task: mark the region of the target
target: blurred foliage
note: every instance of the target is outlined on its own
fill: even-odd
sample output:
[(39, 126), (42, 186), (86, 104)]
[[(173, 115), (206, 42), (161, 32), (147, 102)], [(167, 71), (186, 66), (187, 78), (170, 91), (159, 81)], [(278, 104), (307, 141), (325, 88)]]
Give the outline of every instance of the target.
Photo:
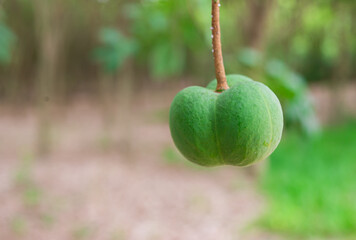
[(319, 128), (319, 124), (316, 115), (311, 98), (310, 98), (307, 85), (305, 79), (293, 71), (281, 61), (277, 60), (269, 60), (266, 65), (265, 72), (266, 84), (276, 93), (284, 107), (284, 114), (286, 127), (295, 127), (299, 129), (304, 133), (310, 136), (318, 132)]
[(164, 162), (165, 163), (171, 165), (180, 166), (184, 167), (198, 171), (205, 171), (203, 172), (209, 171), (213, 171), (217, 169), (212, 168), (208, 168), (198, 165), (186, 160), (186, 159), (177, 149), (172, 147), (173, 146), (164, 146), (161, 153), (161, 157)]
[(280, 100), (283, 107), (285, 122), (287, 128), (293, 128), (301, 130), (306, 136), (312, 136), (319, 132), (319, 125), (313, 105), (312, 101), (310, 97), (306, 80), (302, 76), (291, 69), (283, 62), (276, 59), (264, 60), (262, 54), (256, 50), (248, 48), (241, 51), (237, 56), (238, 60), (244, 68), (243, 70), (258, 73), (257, 80), (264, 82), (274, 91)]
[(0, 64), (4, 64), (2, 65), (8, 64), (11, 62), (12, 56), (13, 51), (16, 38), (14, 34), (8, 26), (0, 20)]
[(289, 132), (275, 152), (271, 157), (269, 169), (262, 179), (261, 184), (269, 199), (269, 208), (261, 222), (267, 228), (276, 231), (303, 236), (336, 236), (341, 240), (340, 236), (349, 235), (356, 236), (356, 184), (354, 177), (356, 170), (355, 158), (356, 154), (356, 121), (345, 125), (327, 129), (320, 137), (307, 140), (295, 133)]
[(199, 25), (198, 15), (197, 17), (191, 9), (198, 8), (203, 4), (199, 1), (191, 1), (188, 3), (184, 1), (143, 1), (143, 3), (135, 3), (127, 6), (127, 15), (131, 22), (130, 31), (139, 44), (138, 57), (142, 63), (147, 64), (149, 72), (154, 78), (159, 80), (166, 77), (181, 75), (186, 68), (188, 60), (188, 51), (193, 51), (198, 52), (204, 46), (203, 32)]
[(73, 238), (76, 239), (80, 240), (83, 239), (88, 239), (93, 232), (93, 229), (89, 226), (81, 226), (77, 228), (78, 229), (73, 230)]
[(25, 235), (26, 232), (28, 227), (28, 222), (22, 216), (18, 216), (11, 220), (10, 226), (11, 230), (19, 236), (21, 236)]
[[(278, 0), (278, 8), (272, 20), (275, 25), (271, 30), (269, 44), (269, 52), (277, 54), (285, 59), (294, 66), (309, 80), (325, 80), (340, 76), (336, 73), (341, 64), (346, 64), (350, 65), (355, 64), (356, 44), (355, 46), (356, 36), (353, 32), (355, 31), (355, 20), (356, 1), (337, 1), (333, 0), (327, 1), (290, 1)], [(355, 77), (355, 70), (349, 67), (342, 77), (347, 78)], [(283, 21), (278, 21), (278, 19), (283, 19)]]
[(169, 146), (168, 146), (164, 148), (162, 152), (162, 157), (167, 163), (172, 164), (182, 163), (184, 162), (184, 158), (180, 155), (179, 154), (175, 149)]
[(257, 67), (260, 63), (261, 65), (261, 55), (257, 50), (250, 48), (244, 48), (246, 49), (242, 49), (238, 54), (238, 60), (241, 65), (244, 66), (251, 68)]
[(42, 197), (42, 193), (41, 189), (40, 189), (34, 185), (32, 186), (30, 186), (26, 189), (24, 189), (23, 196), (22, 196), (24, 204), (25, 205), (31, 207), (33, 207), (39, 205), (40, 202)]
[[(175, 80), (185, 77), (195, 80), (194, 84), (203, 85), (214, 78), (214, 69), (211, 51), (211, 9), (211, 2), (203, 0), (187, 0), (179, 1), (157, 0), (120, 0), (114, 1), (52, 0), (51, 11), (61, 13), (48, 16), (51, 24), (61, 22), (54, 27), (60, 32), (58, 58), (55, 62), (58, 74), (56, 84), (63, 86), (64, 94), (87, 90), (92, 93), (99, 90), (101, 71), (112, 74), (122, 68), (127, 57), (132, 56), (132, 67), (135, 73), (134, 86), (141, 86), (143, 82)], [(313, 1), (271, 0), (271, 4), (261, 4), (270, 17), (262, 20), (265, 27), (259, 28), (253, 18), (262, 9), (256, 9), (249, 2), (240, 0), (225, 0), (221, 7), (221, 21), (222, 41), (225, 64), (228, 74), (237, 73), (245, 66), (254, 65), (261, 60), (254, 50), (245, 51), (250, 48), (249, 30), (260, 31), (259, 38), (263, 59), (282, 59), (285, 66), (296, 71), (308, 81), (328, 81), (351, 80), (356, 78), (356, 49), (356, 14), (356, 1), (319, 0)], [(0, 8), (6, 19), (0, 16), (0, 62), (8, 64), (0, 70), (0, 84), (6, 91), (3, 96), (17, 95), (24, 99), (35, 95), (36, 79), (40, 67), (41, 49), (48, 49), (39, 46), (39, 29), (43, 20), (39, 16), (40, 1), (14, 0), (3, 2)], [(280, 77), (285, 73), (279, 73), (278, 64), (271, 62), (264, 65), (278, 69), (273, 71), (265, 70), (268, 78), (273, 79), (278, 90), (288, 99), (300, 86), (299, 76)], [(288, 104), (302, 112), (310, 112), (306, 98), (298, 98), (294, 96), (295, 101)], [(6, 80), (16, 79), (12, 86)], [(93, 63), (93, 55), (99, 66)], [(289, 118), (300, 118), (298, 114)], [(17, 69), (8, 72), (6, 68)], [(307, 120), (302, 125), (311, 124)], [(12, 56), (17, 61), (10, 61)], [(235, 58), (239, 52), (240, 59)]]
[(115, 74), (122, 66), (125, 60), (131, 55), (132, 55), (135, 50), (135, 45), (133, 41), (125, 38), (118, 30), (110, 28), (103, 28), (99, 33), (99, 38), (101, 46), (96, 48), (94, 51), (94, 59), (100, 63), (104, 71), (109, 74)]

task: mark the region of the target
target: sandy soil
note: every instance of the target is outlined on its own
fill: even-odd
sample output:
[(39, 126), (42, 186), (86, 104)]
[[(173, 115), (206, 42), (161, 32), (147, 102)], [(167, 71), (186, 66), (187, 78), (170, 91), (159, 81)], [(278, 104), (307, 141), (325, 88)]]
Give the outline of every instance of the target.
[[(183, 82), (179, 87), (153, 94), (148, 91), (140, 94), (125, 111), (118, 111), (118, 116), (113, 127), (104, 132), (103, 115), (98, 105), (79, 98), (66, 108), (57, 108), (52, 113), (51, 154), (45, 157), (37, 157), (36, 148), (38, 124), (35, 109), (11, 111), (3, 105), (0, 110), (0, 240), (10, 240), (20, 239), (35, 240), (93, 239), (98, 240), (222, 240), (260, 240), (279, 239), (270, 233), (259, 230), (253, 223), (263, 211), (263, 198), (258, 192), (255, 179), (249, 175), (250, 171), (229, 167), (207, 169), (199, 168), (187, 163), (176, 151), (170, 137), (167, 121), (168, 106), (176, 92), (187, 84)], [(327, 122), (335, 112), (330, 110), (334, 102), (329, 90), (322, 87), (312, 87), (317, 109), (323, 122)], [(354, 112), (356, 92), (354, 87), (340, 93), (346, 102), (351, 104), (348, 109)]]
[(210, 169), (199, 168), (189, 164), (175, 151), (165, 119), (160, 119), (160, 109), (166, 108), (170, 101), (146, 104), (148, 100), (144, 97), (134, 110), (128, 124), (118, 124), (112, 129), (111, 142), (103, 132), (101, 113), (95, 105), (79, 100), (69, 108), (53, 113), (52, 152), (48, 157), (36, 157), (35, 149), (37, 122), (34, 111), (30, 109), (15, 113), (3, 109), (0, 113), (0, 240), (22, 239), (37, 240), (82, 239), (112, 240), (116, 239), (141, 240), (185, 240), (272, 239), (271, 235), (255, 230), (252, 223), (263, 211), (263, 199), (257, 191), (255, 180), (248, 175), (247, 171), (229, 167)]

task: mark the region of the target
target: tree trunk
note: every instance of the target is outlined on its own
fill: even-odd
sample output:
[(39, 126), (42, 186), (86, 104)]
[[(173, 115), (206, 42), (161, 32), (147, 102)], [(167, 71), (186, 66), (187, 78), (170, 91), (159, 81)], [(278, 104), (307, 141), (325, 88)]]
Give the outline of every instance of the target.
[(111, 75), (106, 74), (102, 74), (99, 80), (101, 100), (101, 105), (103, 120), (102, 118), (103, 124), (103, 132), (100, 140), (101, 146), (104, 150), (110, 149), (113, 144), (113, 132), (116, 119), (116, 114), (117, 112), (116, 108), (117, 104), (116, 105), (114, 86), (115, 81), (115, 77)]
[(266, 35), (268, 27), (268, 22), (269, 16), (273, 8), (274, 2), (276, 0), (248, 0), (248, 21), (245, 27), (245, 45), (256, 50), (263, 51), (266, 38)]
[(348, 80), (350, 72), (351, 66), (351, 55), (348, 50), (350, 43), (348, 39), (350, 39), (349, 33), (351, 33), (351, 30), (348, 17), (351, 15), (347, 14), (348, 10), (346, 5), (341, 4), (338, 10), (339, 18), (342, 19), (345, 24), (339, 29), (339, 52), (338, 61), (335, 68), (332, 79), (331, 86), (334, 90), (330, 93), (332, 93), (332, 100), (331, 104), (334, 111), (334, 113), (331, 117), (331, 121), (337, 122), (345, 117), (347, 111), (343, 103), (343, 92)]
[(48, 154), (50, 152), (51, 134), (51, 123), (50, 112), (53, 105), (54, 95), (54, 87), (59, 73), (58, 69), (59, 47), (61, 40), (62, 33), (61, 16), (60, 18), (61, 9), (57, 1), (46, 1), (36, 0), (34, 3), (34, 7), (37, 19), (36, 20), (36, 26), (38, 26), (37, 32), (39, 47), (39, 59), (37, 73), (36, 90), (38, 117), (38, 128), (37, 151), (40, 156)]
[(122, 73), (119, 78), (117, 89), (117, 96), (118, 96), (117, 100), (119, 104), (119, 122), (121, 139), (119, 147), (121, 152), (125, 154), (127, 158), (131, 157), (132, 149), (132, 140), (131, 136), (132, 130), (132, 111), (133, 87), (134, 73), (133, 62), (132, 60), (128, 60), (123, 69)]

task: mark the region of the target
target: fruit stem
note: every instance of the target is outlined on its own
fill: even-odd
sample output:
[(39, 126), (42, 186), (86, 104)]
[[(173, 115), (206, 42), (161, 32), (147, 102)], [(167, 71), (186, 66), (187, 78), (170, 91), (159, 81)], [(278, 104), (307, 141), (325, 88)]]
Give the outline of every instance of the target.
[(220, 24), (220, 0), (212, 0), (212, 28), (211, 26), (212, 34), (212, 40), (214, 60), (215, 68), (215, 72), (217, 81), (217, 85), (216, 92), (221, 92), (225, 90), (229, 89), (229, 87), (227, 83), (224, 65), (223, 60), (221, 43)]

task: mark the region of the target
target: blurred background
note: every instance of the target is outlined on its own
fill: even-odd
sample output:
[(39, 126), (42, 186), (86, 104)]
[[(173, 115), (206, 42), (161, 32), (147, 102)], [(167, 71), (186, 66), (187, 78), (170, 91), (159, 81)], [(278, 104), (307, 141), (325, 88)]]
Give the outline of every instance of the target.
[(211, 2), (206, 0), (0, 0), (0, 240), (31, 239), (165, 240), (296, 239), (356, 239), (356, 2), (351, 0), (221, 0), (222, 45), (227, 74), (244, 74), (269, 86), (281, 100), (285, 117), (285, 131), (280, 145), (270, 158), (254, 166), (242, 169), (228, 166), (207, 169), (190, 164), (178, 152), (171, 139), (168, 124), (169, 106), (175, 95), (185, 87), (193, 85), (204, 86), (215, 77), (211, 49)]

